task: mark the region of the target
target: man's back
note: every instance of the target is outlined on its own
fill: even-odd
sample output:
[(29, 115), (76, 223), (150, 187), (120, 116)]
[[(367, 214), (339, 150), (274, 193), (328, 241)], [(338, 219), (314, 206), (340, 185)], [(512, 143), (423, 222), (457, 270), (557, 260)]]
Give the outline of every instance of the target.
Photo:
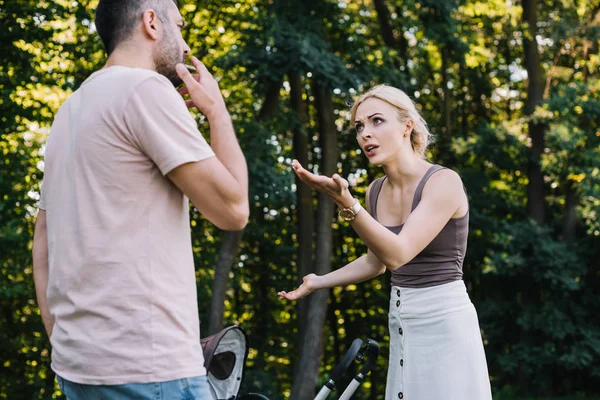
[(63, 105), (56, 116), (47, 146), (44, 185), (40, 207), (47, 215), (49, 261), (48, 304), (56, 320), (51, 338), (53, 348), (52, 367), (61, 377), (76, 382), (90, 384), (112, 384), (164, 381), (205, 374), (200, 346), (196, 288), (189, 227), (188, 199), (165, 175), (180, 165), (205, 159), (215, 154), (199, 134), (194, 121), (181, 98), (167, 79), (150, 70), (114, 66), (96, 72)]

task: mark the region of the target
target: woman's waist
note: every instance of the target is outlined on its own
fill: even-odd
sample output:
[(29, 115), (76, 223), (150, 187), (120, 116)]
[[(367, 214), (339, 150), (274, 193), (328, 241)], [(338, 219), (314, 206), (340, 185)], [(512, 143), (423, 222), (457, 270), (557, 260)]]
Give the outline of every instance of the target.
[(463, 261), (462, 257), (443, 257), (431, 258), (433, 257), (424, 258), (418, 256), (403, 266), (392, 271), (391, 278), (392, 286), (419, 288), (439, 285), (462, 279), (463, 274), (462, 267)]
[(462, 280), (458, 280), (440, 285), (420, 288), (392, 286), (390, 303), (391, 309), (397, 309), (403, 318), (420, 318), (431, 317), (459, 311), (470, 308), (473, 306), (466, 290), (466, 286)]

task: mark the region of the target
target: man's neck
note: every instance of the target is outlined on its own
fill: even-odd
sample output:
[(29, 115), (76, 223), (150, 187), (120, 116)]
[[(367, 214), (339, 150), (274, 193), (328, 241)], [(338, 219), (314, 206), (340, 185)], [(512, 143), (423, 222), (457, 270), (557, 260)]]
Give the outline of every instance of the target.
[(133, 68), (138, 68), (147, 69), (155, 71), (156, 69), (152, 57), (143, 51), (135, 51), (128, 47), (127, 49), (118, 49), (114, 50), (107, 60), (104, 68), (115, 66), (123, 66)]

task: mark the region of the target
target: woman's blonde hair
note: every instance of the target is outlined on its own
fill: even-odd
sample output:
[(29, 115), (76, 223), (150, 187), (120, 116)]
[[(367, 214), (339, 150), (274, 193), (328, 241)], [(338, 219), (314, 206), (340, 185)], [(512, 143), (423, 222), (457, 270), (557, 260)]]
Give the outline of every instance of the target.
[(360, 96), (352, 106), (350, 118), (352, 126), (354, 125), (357, 108), (365, 101), (370, 98), (375, 98), (385, 102), (396, 108), (399, 120), (403, 122), (410, 119), (413, 123), (413, 127), (410, 138), (412, 147), (415, 152), (425, 158), (425, 152), (430, 142), (432, 142), (433, 137), (429, 130), (426, 122), (416, 107), (414, 103), (405, 92), (399, 89), (385, 84), (381, 84), (374, 87)]

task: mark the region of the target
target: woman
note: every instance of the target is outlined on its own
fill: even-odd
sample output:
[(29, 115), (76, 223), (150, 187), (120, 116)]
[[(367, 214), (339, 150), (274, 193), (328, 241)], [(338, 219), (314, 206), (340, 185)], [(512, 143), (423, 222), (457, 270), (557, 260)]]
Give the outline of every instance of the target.
[(331, 177), (312, 175), (295, 160), (292, 165), (298, 177), (311, 187), (331, 196), (340, 209), (340, 217), (349, 222), (368, 248), (367, 254), (339, 269), (323, 276), (307, 275), (300, 287), (291, 292), (279, 292), (280, 299), (297, 300), (318, 289), (357, 283), (374, 277), (390, 269), (392, 277), (389, 323), (391, 341), (386, 394), (386, 399), (428, 400), (445, 399), (468, 400), (486, 400), (492, 398), (485, 356), (476, 313), (462, 280), (462, 268), (468, 232), (469, 205), (460, 177), (453, 171), (427, 162), (424, 157), (430, 136), (426, 123), (409, 97), (399, 89), (380, 84), (358, 98), (351, 110), (351, 122), (357, 131), (357, 141), (371, 163), (383, 167), (385, 176), (372, 182), (367, 191), (364, 210), (348, 189), (348, 182), (336, 174)]

